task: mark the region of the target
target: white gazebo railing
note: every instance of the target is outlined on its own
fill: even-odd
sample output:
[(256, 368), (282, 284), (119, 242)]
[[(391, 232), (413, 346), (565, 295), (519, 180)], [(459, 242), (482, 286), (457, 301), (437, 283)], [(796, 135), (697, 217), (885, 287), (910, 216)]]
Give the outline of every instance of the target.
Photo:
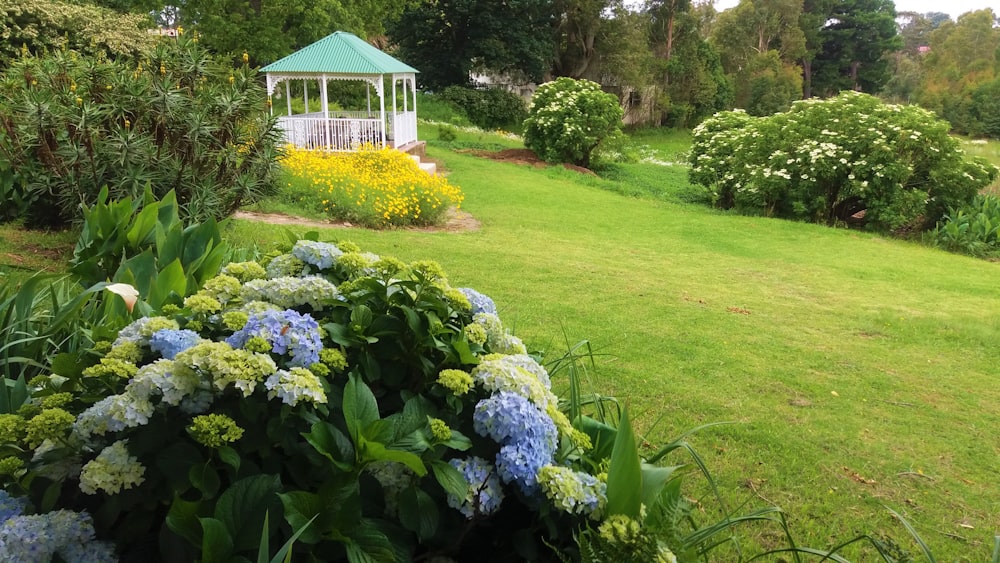
[(373, 119), (367, 118), (336, 118), (308, 117), (298, 115), (290, 117), (279, 117), (278, 126), (284, 133), (285, 142), (300, 148), (309, 150), (354, 151), (366, 143), (378, 147), (382, 147), (382, 122), (377, 116)]

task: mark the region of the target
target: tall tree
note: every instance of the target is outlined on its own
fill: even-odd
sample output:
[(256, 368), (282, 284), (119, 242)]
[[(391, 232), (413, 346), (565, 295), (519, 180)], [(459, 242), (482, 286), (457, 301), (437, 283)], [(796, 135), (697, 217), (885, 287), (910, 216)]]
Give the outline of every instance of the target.
[(712, 40), (719, 50), (724, 67), (728, 73), (737, 73), (747, 67), (749, 63), (755, 56), (771, 50), (777, 51), (782, 61), (793, 62), (799, 59), (805, 47), (805, 39), (799, 24), (799, 20), (802, 9), (802, 0), (742, 0), (737, 6), (720, 14), (712, 30)]
[(613, 0), (555, 0), (553, 3), (557, 17), (556, 34), (556, 54), (552, 67), (552, 73), (556, 76), (579, 78), (586, 75), (591, 64), (597, 60), (598, 53), (596, 47), (597, 42), (607, 12), (613, 9)]
[(831, 96), (842, 90), (854, 90), (872, 93), (878, 92), (890, 77), (890, 67), (886, 55), (899, 49), (901, 41), (897, 33), (895, 5), (892, 0), (840, 0), (834, 3), (829, 17), (820, 32), (821, 47), (813, 60), (812, 88), (822, 96)]
[(424, 86), (434, 89), (469, 82), (469, 72), (473, 70), (522, 74), (531, 79), (540, 79), (550, 67), (554, 51), (552, 36), (555, 20), (552, 3), (546, 0), (508, 0), (499, 3), (489, 0), (424, 0), (409, 7), (388, 30), (389, 38), (398, 45), (400, 56), (422, 71), (418, 78)]
[(803, 9), (799, 19), (799, 26), (803, 33), (804, 47), (801, 62), (803, 77), (803, 99), (812, 98), (812, 65), (815, 58), (823, 46), (823, 30), (829, 19), (833, 8), (834, 0), (804, 0)]

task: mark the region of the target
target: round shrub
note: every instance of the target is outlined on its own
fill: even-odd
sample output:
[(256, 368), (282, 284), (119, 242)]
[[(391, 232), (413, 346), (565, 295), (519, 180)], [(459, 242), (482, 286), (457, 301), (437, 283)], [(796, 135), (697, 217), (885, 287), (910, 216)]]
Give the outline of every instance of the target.
[(578, 80), (562, 77), (554, 81), (542, 84), (534, 94), (529, 111), (529, 116), (524, 123), (524, 140), (526, 147), (532, 150), (541, 158), (549, 162), (565, 162), (589, 167), (592, 154), (602, 141), (620, 131), (623, 113), (616, 96), (602, 91), (599, 84), (586, 80)]
[(176, 40), (163, 40), (137, 64), (59, 51), (39, 57), (27, 56), (17, 59), (0, 79), (0, 158), (14, 169), (14, 188), (31, 223), (64, 224), (79, 219), (81, 205), (93, 205), (102, 187), (107, 186), (112, 201), (126, 197), (139, 200), (148, 185), (158, 199), (173, 189), (181, 206), (181, 219), (199, 221), (221, 218), (275, 190), (278, 130), (267, 112), (265, 92), (255, 70), (243, 65), (240, 69), (216, 60), (193, 40), (183, 36)]
[(982, 159), (966, 159), (956, 140), (949, 136), (949, 124), (917, 106), (888, 105), (874, 97), (856, 92), (845, 92), (833, 99), (796, 101), (790, 111), (756, 119), (739, 110), (717, 114), (695, 128), (691, 157), (690, 181), (708, 188), (721, 208), (735, 208), (748, 213), (825, 223), (858, 223), (874, 230), (922, 229), (934, 225), (949, 209), (970, 202), (977, 192), (991, 182), (999, 170)]

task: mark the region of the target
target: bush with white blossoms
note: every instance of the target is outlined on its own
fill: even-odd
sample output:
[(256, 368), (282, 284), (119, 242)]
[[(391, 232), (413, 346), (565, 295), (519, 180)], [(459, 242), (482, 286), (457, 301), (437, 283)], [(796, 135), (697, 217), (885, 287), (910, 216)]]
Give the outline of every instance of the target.
[(591, 81), (562, 77), (541, 85), (533, 94), (528, 118), (524, 121), (524, 142), (526, 147), (532, 150), (545, 161), (570, 163), (588, 167), (591, 162), (591, 156), (603, 140), (620, 133), (623, 115), (617, 96), (602, 91), (600, 85)]
[(23, 406), (0, 417), (0, 550), (26, 550), (71, 561), (158, 559), (168, 561), (255, 559), (262, 541), (279, 547), (301, 529), (294, 550), (296, 560), (403, 561), (441, 557), (477, 561), (554, 560), (575, 550), (577, 531), (598, 528), (608, 514), (639, 518), (637, 489), (641, 474), (635, 444), (611, 455), (609, 436), (632, 436), (579, 415), (567, 416), (554, 393), (549, 373), (501, 321), (493, 300), (471, 289), (452, 287), (437, 263), (421, 261), (408, 264), (362, 252), (352, 244), (299, 241), (287, 252), (264, 261), (228, 264), (196, 293), (108, 334), (81, 364), (30, 381)]
[(796, 101), (790, 111), (767, 117), (752, 117), (739, 110), (719, 113), (696, 127), (690, 157), (690, 180), (709, 189), (720, 208), (734, 208), (748, 213), (831, 224), (858, 223), (877, 231), (930, 228), (950, 209), (967, 203), (996, 177), (998, 169), (979, 158), (966, 158), (955, 139), (949, 136), (949, 124), (918, 106), (886, 104), (870, 95), (846, 91), (833, 99)]

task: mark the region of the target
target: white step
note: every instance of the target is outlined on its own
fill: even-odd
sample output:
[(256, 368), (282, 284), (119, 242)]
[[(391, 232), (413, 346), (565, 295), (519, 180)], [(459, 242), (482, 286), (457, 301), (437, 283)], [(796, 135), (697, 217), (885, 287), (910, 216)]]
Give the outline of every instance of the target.
[(418, 164), (420, 168), (429, 174), (433, 175), (436, 174), (436, 164), (432, 162), (422, 162), (419, 156), (411, 154), (409, 156)]

